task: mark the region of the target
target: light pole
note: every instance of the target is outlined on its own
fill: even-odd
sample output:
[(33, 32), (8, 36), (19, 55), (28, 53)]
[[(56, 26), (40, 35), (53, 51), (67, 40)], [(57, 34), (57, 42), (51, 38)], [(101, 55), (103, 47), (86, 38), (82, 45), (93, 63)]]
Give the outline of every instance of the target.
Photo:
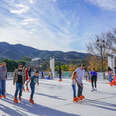
[(105, 42), (106, 44), (105, 40), (103, 40), (97, 39), (96, 44), (97, 42), (97, 46), (100, 50), (101, 62), (101, 70), (103, 73), (103, 78), (105, 78), (104, 69), (104, 62), (103, 64), (104, 60), (104, 54), (106, 45)]

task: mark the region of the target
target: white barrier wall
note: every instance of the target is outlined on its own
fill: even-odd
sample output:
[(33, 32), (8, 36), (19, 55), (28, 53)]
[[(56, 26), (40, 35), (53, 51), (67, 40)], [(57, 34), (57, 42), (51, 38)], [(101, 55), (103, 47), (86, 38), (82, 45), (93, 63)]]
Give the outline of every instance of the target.
[(50, 58), (50, 67), (53, 78), (55, 77), (55, 59), (54, 58)]
[(115, 61), (115, 56), (111, 55), (113, 56), (108, 56), (108, 67), (110, 67), (113, 71), (114, 73)]
[(98, 72), (98, 78), (97, 76), (98, 80), (103, 80), (103, 72)]
[[(62, 72), (62, 77), (65, 78), (71, 78), (72, 72)], [(98, 74), (98, 80), (103, 80), (103, 73), (101, 72), (96, 73)], [(13, 72), (8, 72), (8, 79), (13, 79)], [(44, 72), (44, 76), (47, 77), (48, 76), (48, 72)], [(56, 71), (55, 73), (56, 77), (58, 77), (58, 73)], [(106, 72), (105, 74), (106, 78), (108, 75)], [(32, 72), (32, 75), (34, 75), (34, 72)], [(40, 76), (41, 76), (41, 75), (40, 74)]]

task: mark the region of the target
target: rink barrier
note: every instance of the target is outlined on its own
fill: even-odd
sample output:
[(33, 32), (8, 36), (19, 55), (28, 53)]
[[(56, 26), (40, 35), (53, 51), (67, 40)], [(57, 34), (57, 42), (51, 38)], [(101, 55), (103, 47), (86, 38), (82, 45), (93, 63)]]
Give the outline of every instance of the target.
[[(62, 78), (69, 79), (67, 78), (71, 78), (72, 74), (72, 72), (66, 71), (64, 72), (62, 72)], [(103, 73), (99, 72), (98, 73), (98, 80), (104, 80), (103, 77)], [(13, 72), (8, 72), (8, 77), (7, 75), (8, 79), (13, 79)], [(44, 72), (44, 78), (48, 78), (48, 72)], [(58, 72), (55, 72), (55, 78), (58, 78), (59, 76)], [(105, 80), (109, 79), (108, 78), (108, 74), (106, 72), (105, 76)], [(42, 75), (40, 71), (39, 78), (42, 78)], [(32, 72), (32, 75), (34, 75), (34, 72)]]

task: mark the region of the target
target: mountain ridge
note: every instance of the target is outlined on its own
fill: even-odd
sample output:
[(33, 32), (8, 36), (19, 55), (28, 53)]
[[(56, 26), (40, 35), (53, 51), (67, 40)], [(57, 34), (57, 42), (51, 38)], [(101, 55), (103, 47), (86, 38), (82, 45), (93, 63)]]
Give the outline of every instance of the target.
[(39, 58), (48, 60), (48, 59), (53, 56), (57, 59), (55, 60), (62, 61), (67, 61), (69, 62), (73, 60), (79, 60), (79, 59), (81, 60), (88, 56), (88, 53), (82, 53), (74, 51), (65, 52), (63, 51), (55, 51), (43, 50), (39, 50), (35, 48), (27, 46), (20, 44), (10, 44), (6, 42), (0, 42), (0, 59), (6, 58), (14, 60), (18, 60), (21, 59), (26, 56), (32, 58), (39, 57)]

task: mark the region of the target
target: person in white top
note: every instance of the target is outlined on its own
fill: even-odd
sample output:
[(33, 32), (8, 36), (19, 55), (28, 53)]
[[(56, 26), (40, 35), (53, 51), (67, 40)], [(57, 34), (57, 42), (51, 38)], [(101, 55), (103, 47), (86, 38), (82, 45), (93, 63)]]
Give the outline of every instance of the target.
[(78, 95), (77, 96), (79, 97), (76, 98), (76, 102), (80, 101), (78, 100), (83, 100), (85, 98), (82, 94), (83, 90), (83, 82), (82, 81), (85, 75), (85, 71), (84, 68), (85, 70), (85, 65), (83, 64), (82, 63), (81, 67), (77, 68), (74, 72), (76, 72), (76, 80), (78, 88)]

